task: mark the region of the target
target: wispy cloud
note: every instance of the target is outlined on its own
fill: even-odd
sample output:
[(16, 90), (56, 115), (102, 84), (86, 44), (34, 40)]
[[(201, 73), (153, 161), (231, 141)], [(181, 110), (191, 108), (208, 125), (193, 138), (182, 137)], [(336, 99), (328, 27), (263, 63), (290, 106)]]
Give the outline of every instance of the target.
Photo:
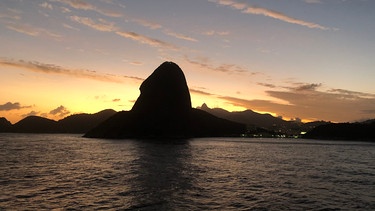
[(0, 111), (4, 111), (17, 110), (25, 108), (31, 108), (31, 106), (20, 106), (22, 105), (18, 102), (13, 103), (11, 102), (7, 102), (7, 103), (0, 105)]
[(139, 66), (143, 65), (143, 63), (139, 61), (131, 61), (133, 62), (129, 62), (129, 64), (137, 66)]
[(6, 28), (7, 28), (14, 31), (28, 35), (32, 36), (36, 36), (40, 34), (40, 30), (39, 30), (36, 28), (26, 24), (8, 23), (6, 24)]
[(0, 19), (5, 19), (16, 20), (20, 20), (21, 18), (21, 16), (19, 16), (23, 13), (22, 12), (14, 9), (7, 8), (7, 10), (2, 12), (1, 14), (0, 12)]
[(201, 34), (203, 34), (208, 36), (212, 36), (216, 35), (223, 36), (229, 35), (231, 33), (228, 31), (222, 31), (208, 30), (210, 31), (206, 31)]
[(56, 33), (55, 33), (43, 28), (37, 27), (27, 24), (12, 22), (6, 22), (5, 24), (6, 28), (24, 34), (31, 36), (37, 37), (38, 36), (43, 36), (51, 38), (55, 40), (59, 40), (63, 37), (62, 36)]
[(217, 66), (212, 65), (208, 58), (202, 57), (196, 59), (192, 59), (186, 56), (185, 55), (185, 60), (190, 63), (198, 66), (204, 69), (218, 72), (233, 73), (244, 73), (248, 71), (244, 68), (240, 66), (233, 64), (224, 63)]
[(162, 30), (163, 33), (169, 36), (186, 41), (197, 42), (198, 40), (190, 36), (183, 34), (175, 32), (173, 30), (163, 27), (161, 24), (154, 22), (142, 19), (134, 19), (133, 21), (141, 25), (150, 29), (155, 30), (159, 29)]
[(286, 89), (272, 90), (265, 91), (269, 96), (287, 103), (281, 103), (269, 100), (261, 100), (257, 99), (251, 100), (244, 99), (227, 96), (219, 96), (220, 99), (223, 99), (234, 105), (256, 110), (273, 112), (279, 114), (277, 115), (292, 117), (298, 116), (304, 119), (327, 120), (339, 122), (353, 121), (358, 119), (375, 118), (375, 113), (368, 112), (375, 110), (375, 95), (371, 94), (339, 89), (334, 89), (327, 91), (321, 91), (317, 88), (321, 87), (320, 83), (312, 84), (299, 85), (292, 87), (287, 87)]
[(99, 8), (96, 6), (95, 6), (92, 4), (82, 0), (53, 0), (62, 3), (71, 7), (75, 9), (84, 10), (90, 10), (95, 11), (103, 15), (111, 17), (122, 17), (123, 15), (119, 12), (108, 10), (103, 8)]
[(268, 83), (257, 83), (258, 85), (270, 88), (276, 88), (276, 85)]
[(170, 30), (164, 30), (164, 33), (168, 35), (179, 39), (193, 42), (197, 42), (198, 40), (196, 39), (183, 34), (177, 33)]
[(319, 83), (312, 83), (310, 84), (302, 84), (296, 87), (291, 87), (292, 90), (299, 91), (315, 91), (317, 88), (322, 86), (322, 84), (321, 83), (317, 84)]
[(133, 21), (143, 26), (154, 30), (163, 28), (164, 27), (160, 24), (150, 21), (149, 21), (142, 19), (134, 19)]
[(347, 96), (359, 97), (358, 96), (365, 98), (375, 98), (375, 94), (373, 94), (361, 92), (352, 91), (343, 89), (331, 89), (329, 90), (328, 91), (328, 92), (335, 93)]
[(86, 70), (80, 70), (65, 68), (57, 65), (41, 63), (40, 62), (32, 61), (16, 60), (18, 61), (7, 59), (0, 59), (0, 66), (5, 66), (26, 69), (24, 70), (40, 73), (50, 74), (54, 74), (70, 76), (79, 78), (83, 78), (100, 81), (107, 82), (112, 82), (119, 83), (124, 82), (122, 78), (126, 78), (133, 79), (137, 77), (125, 76), (117, 76), (106, 74), (101, 74), (94, 71)]
[(109, 22), (103, 19), (98, 19), (98, 21), (94, 21), (93, 19), (86, 17), (75, 16), (71, 16), (70, 18), (71, 20), (76, 22), (87, 26), (93, 29), (100, 31), (108, 32), (112, 32), (117, 30), (114, 23), (113, 22)]
[(42, 2), (44, 3), (39, 4), (39, 6), (46, 9), (53, 10), (53, 8), (52, 4), (51, 4), (47, 2)]
[(213, 96), (214, 94), (207, 92), (196, 89), (189, 88), (191, 89), (188, 90), (192, 93), (202, 95), (209, 96)]
[(171, 44), (158, 39), (153, 38), (134, 32), (124, 31), (118, 28), (115, 23), (102, 19), (94, 20), (92, 18), (86, 17), (75, 16), (71, 16), (70, 19), (75, 22), (82, 24), (96, 30), (104, 32), (112, 32), (122, 37), (136, 41), (142, 44), (146, 44), (153, 47), (158, 47), (158, 48), (175, 50), (179, 49), (177, 47)]
[(330, 28), (320, 25), (316, 23), (310, 22), (295, 18), (289, 16), (283, 13), (273, 10), (268, 9), (261, 7), (253, 6), (246, 3), (238, 2), (234, 0), (210, 0), (208, 1), (214, 2), (220, 5), (228, 6), (234, 9), (239, 10), (243, 13), (249, 14), (260, 15), (273, 18), (284, 22), (295, 24), (311, 28), (326, 30), (330, 29)]
[(138, 81), (143, 81), (146, 79), (142, 78), (133, 76), (123, 76), (124, 78), (129, 79), (135, 80)]
[(133, 32), (119, 31), (118, 31), (115, 33), (125, 38), (128, 38), (141, 43), (144, 44), (150, 45), (150, 46), (154, 47), (169, 48), (167, 49), (177, 50), (177, 47), (171, 44), (154, 38), (148, 37), (144, 35)]

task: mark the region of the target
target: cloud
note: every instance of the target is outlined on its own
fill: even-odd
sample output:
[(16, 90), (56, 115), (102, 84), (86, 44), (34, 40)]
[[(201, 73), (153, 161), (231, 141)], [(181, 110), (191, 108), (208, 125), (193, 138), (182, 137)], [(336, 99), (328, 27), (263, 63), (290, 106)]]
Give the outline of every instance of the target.
[(153, 47), (166, 48), (174, 50), (177, 50), (177, 47), (173, 45), (163, 41), (140, 34), (135, 32), (121, 31), (113, 22), (109, 22), (103, 19), (98, 19), (98, 21), (95, 21), (89, 17), (71, 16), (70, 18), (71, 20), (89, 27), (96, 30), (106, 32), (113, 32), (122, 37), (136, 41), (142, 44), (146, 44)]
[(25, 108), (31, 108), (31, 106), (20, 106), (22, 105), (18, 102), (12, 103), (13, 102), (8, 102), (2, 105), (0, 105), (0, 111), (4, 111), (17, 110)]
[(43, 8), (53, 10), (53, 6), (49, 3), (45, 2), (42, 3), (38, 5), (41, 6)]
[(65, 109), (65, 107), (61, 105), (62, 106), (57, 107), (57, 108), (50, 111), (49, 114), (61, 117), (63, 117), (71, 113), (70, 112), (66, 107)]
[[(282, 116), (293, 117), (297, 116), (304, 119), (326, 120), (340, 122), (355, 121), (353, 120), (362, 119), (375, 118), (375, 113), (370, 112), (374, 110), (375, 100), (375, 96), (370, 94), (346, 90), (334, 91), (319, 91), (317, 88), (321, 86), (320, 84), (305, 84), (286, 88), (286, 90), (269, 90), (265, 92), (270, 96), (278, 100), (279, 101), (264, 100), (255, 99), (253, 100), (244, 99), (227, 96), (219, 96), (220, 99), (223, 99), (234, 105), (256, 110), (272, 112)], [(279, 103), (280, 100), (287, 103)]]
[(138, 81), (143, 81), (146, 79), (142, 78), (133, 76), (123, 76), (124, 78), (129, 79), (135, 80)]
[(266, 83), (257, 83), (258, 85), (270, 88), (276, 88), (276, 86), (272, 84)]
[(23, 13), (22, 12), (18, 10), (9, 8), (6, 8), (6, 10), (1, 12), (0, 15), (0, 19), (2, 19), (2, 21), (16, 20), (20, 20), (21, 18), (21, 16), (19, 16)]
[(37, 116), (40, 112), (35, 111), (31, 111), (31, 112), (21, 115), (23, 117), (33, 116)]
[(28, 35), (32, 36), (36, 36), (40, 34), (40, 30), (39, 30), (36, 28), (26, 24), (6, 23), (6, 28), (7, 28), (14, 31)]
[(284, 22), (295, 24), (303, 26), (310, 28), (325, 30), (331, 29), (330, 28), (317, 24), (318, 23), (309, 22), (299, 19), (288, 16), (280, 12), (260, 7), (250, 5), (246, 3), (241, 3), (234, 0), (208, 0), (215, 3), (216, 3), (220, 5), (228, 6), (234, 9), (239, 10), (243, 13), (249, 14), (260, 15), (273, 18)]
[(101, 74), (93, 71), (87, 70), (78, 70), (65, 68), (57, 65), (41, 63), (40, 62), (19, 60), (18, 61), (3, 59), (0, 58), (0, 66), (5, 66), (25, 69), (26, 70), (39, 73), (52, 74), (64, 75), (69, 76), (80, 78), (84, 78), (94, 80), (105, 82), (112, 82), (119, 83), (124, 82), (122, 78), (137, 79), (137, 77), (127, 76), (120, 76), (105, 74)]
[(174, 32), (170, 30), (164, 30), (164, 33), (167, 35), (180, 39), (193, 42), (197, 42), (198, 40), (194, 38), (178, 33)]
[(113, 99), (112, 102), (118, 102), (122, 99), (115, 98), (117, 99)]
[(190, 89), (192, 88), (189, 89), (190, 93), (200, 94), (199, 95), (213, 96), (215, 94), (213, 94), (203, 91), (195, 89)]
[(65, 27), (65, 28), (74, 30), (79, 31), (79, 29), (67, 24), (63, 23), (63, 27)]
[(133, 61), (129, 63), (129, 64), (137, 66), (139, 66), (143, 65), (143, 63), (139, 61)]
[(103, 19), (98, 19), (98, 21), (94, 21), (93, 19), (86, 17), (75, 16), (71, 16), (70, 18), (71, 20), (76, 22), (87, 26), (91, 28), (99, 31), (110, 32), (116, 31), (117, 29), (114, 23), (113, 22), (109, 22)]
[(248, 71), (244, 68), (240, 66), (233, 64), (224, 63), (217, 66), (211, 65), (209, 59), (204, 57), (201, 57), (194, 60), (189, 58), (190, 57), (185, 56), (185, 60), (190, 63), (198, 66), (204, 69), (205, 69), (218, 72), (233, 73), (244, 73)]
[(203, 34), (209, 36), (219, 35), (220, 36), (225, 36), (230, 34), (230, 32), (226, 31), (222, 31), (208, 30), (210, 31), (206, 31), (201, 34)]
[(359, 96), (365, 98), (374, 98), (375, 96), (375, 94), (373, 94), (361, 92), (352, 91), (343, 89), (332, 89), (328, 90), (328, 92), (342, 94), (340, 95), (348, 96), (357, 97)]
[(131, 21), (133, 21), (143, 26), (153, 30), (159, 29), (163, 29), (162, 32), (167, 35), (178, 39), (194, 42), (197, 42), (198, 40), (192, 37), (179, 33), (177, 33), (169, 29), (167, 29), (160, 24), (151, 21), (140, 19), (135, 19)]
[(61, 3), (62, 3), (71, 7), (75, 9), (84, 10), (88, 10), (95, 11), (103, 15), (111, 17), (122, 17), (122, 14), (118, 12), (113, 11), (100, 8), (97, 7), (92, 4), (82, 0), (54, 0)]
[(161, 25), (157, 23), (141, 19), (134, 19), (133, 21), (145, 27), (155, 30), (155, 29), (159, 29), (163, 28), (162, 25)]
[(317, 84), (313, 83), (311, 84), (303, 84), (296, 87), (292, 87), (291, 89), (298, 91), (315, 91), (316, 89), (317, 88), (321, 86), (322, 85), (321, 83)]
[(135, 41), (139, 42), (143, 44), (146, 44), (150, 46), (155, 47), (168, 48), (173, 50), (177, 50), (177, 47), (173, 45), (163, 41), (145, 36), (134, 32), (118, 31), (115, 33), (125, 38), (131, 39)]
[(27, 35), (36, 37), (37, 36), (46, 36), (52, 38), (56, 40), (60, 40), (62, 37), (61, 35), (54, 33), (48, 30), (43, 28), (37, 27), (27, 24), (17, 23), (11, 22), (6, 22), (8, 23), (5, 23), (6, 28), (7, 28), (14, 31), (25, 34)]

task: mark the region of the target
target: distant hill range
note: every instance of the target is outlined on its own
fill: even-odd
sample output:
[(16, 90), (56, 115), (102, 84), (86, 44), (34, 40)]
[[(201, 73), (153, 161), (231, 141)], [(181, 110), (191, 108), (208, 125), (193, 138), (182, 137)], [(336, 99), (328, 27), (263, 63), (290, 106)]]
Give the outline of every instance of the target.
[(277, 117), (275, 117), (270, 114), (262, 114), (255, 112), (251, 110), (239, 111), (230, 112), (221, 108), (209, 108), (205, 103), (198, 108), (203, 110), (218, 117), (241, 123), (246, 124), (248, 131), (248, 135), (255, 135), (272, 136), (270, 137), (279, 136), (298, 136), (302, 133), (307, 132), (318, 126), (323, 125), (329, 124), (329, 122), (321, 121), (317, 121), (305, 123), (300, 122), (296, 121), (287, 121)]
[(341, 140), (358, 140), (375, 142), (375, 119), (357, 123), (332, 123), (315, 127), (315, 128), (310, 131), (303, 136), (304, 138), (317, 139)]
[(220, 108), (209, 108), (205, 103), (199, 108), (218, 117), (241, 123), (246, 124), (248, 129), (248, 136), (258, 136), (262, 135), (264, 137), (299, 137), (311, 139), (348, 140), (356, 140), (375, 141), (375, 119), (353, 123), (334, 123), (323, 121), (317, 121), (305, 123), (294, 121), (287, 121), (273, 116), (269, 114), (261, 114), (250, 110), (230, 112)]
[(58, 121), (53, 120), (42, 117), (36, 116), (29, 116), (21, 120), (13, 125), (7, 120), (3, 117), (0, 118), (0, 132), (28, 133), (85, 133), (96, 126), (117, 112), (111, 109), (107, 109), (94, 114), (85, 114), (87, 113), (79, 114), (75, 114), (67, 117)]

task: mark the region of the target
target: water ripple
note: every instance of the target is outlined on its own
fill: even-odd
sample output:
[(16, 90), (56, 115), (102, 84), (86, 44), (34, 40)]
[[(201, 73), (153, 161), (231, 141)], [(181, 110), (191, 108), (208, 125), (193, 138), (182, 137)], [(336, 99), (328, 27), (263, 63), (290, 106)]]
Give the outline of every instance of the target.
[(304, 140), (250, 139), (202, 139), (182, 140), (177, 143), (173, 142), (157, 143), (145, 140), (121, 140), (116, 141), (96, 139), (85, 139), (75, 135), (40, 135), (6, 134), (0, 138), (0, 183), (1, 187), (0, 200), (0, 210), (159, 210), (375, 210), (375, 163), (373, 159), (375, 154), (375, 144), (366, 143), (309, 141)]

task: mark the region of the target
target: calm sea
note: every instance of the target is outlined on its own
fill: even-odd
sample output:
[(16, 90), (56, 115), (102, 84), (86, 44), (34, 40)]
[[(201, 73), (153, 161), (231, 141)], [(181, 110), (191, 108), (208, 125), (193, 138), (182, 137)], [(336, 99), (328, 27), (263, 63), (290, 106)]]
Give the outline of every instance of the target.
[(162, 143), (143, 140), (118, 140), (88, 139), (75, 135), (0, 134), (0, 210), (180, 210), (375, 210), (375, 143), (284, 139), (211, 138), (182, 140)]

